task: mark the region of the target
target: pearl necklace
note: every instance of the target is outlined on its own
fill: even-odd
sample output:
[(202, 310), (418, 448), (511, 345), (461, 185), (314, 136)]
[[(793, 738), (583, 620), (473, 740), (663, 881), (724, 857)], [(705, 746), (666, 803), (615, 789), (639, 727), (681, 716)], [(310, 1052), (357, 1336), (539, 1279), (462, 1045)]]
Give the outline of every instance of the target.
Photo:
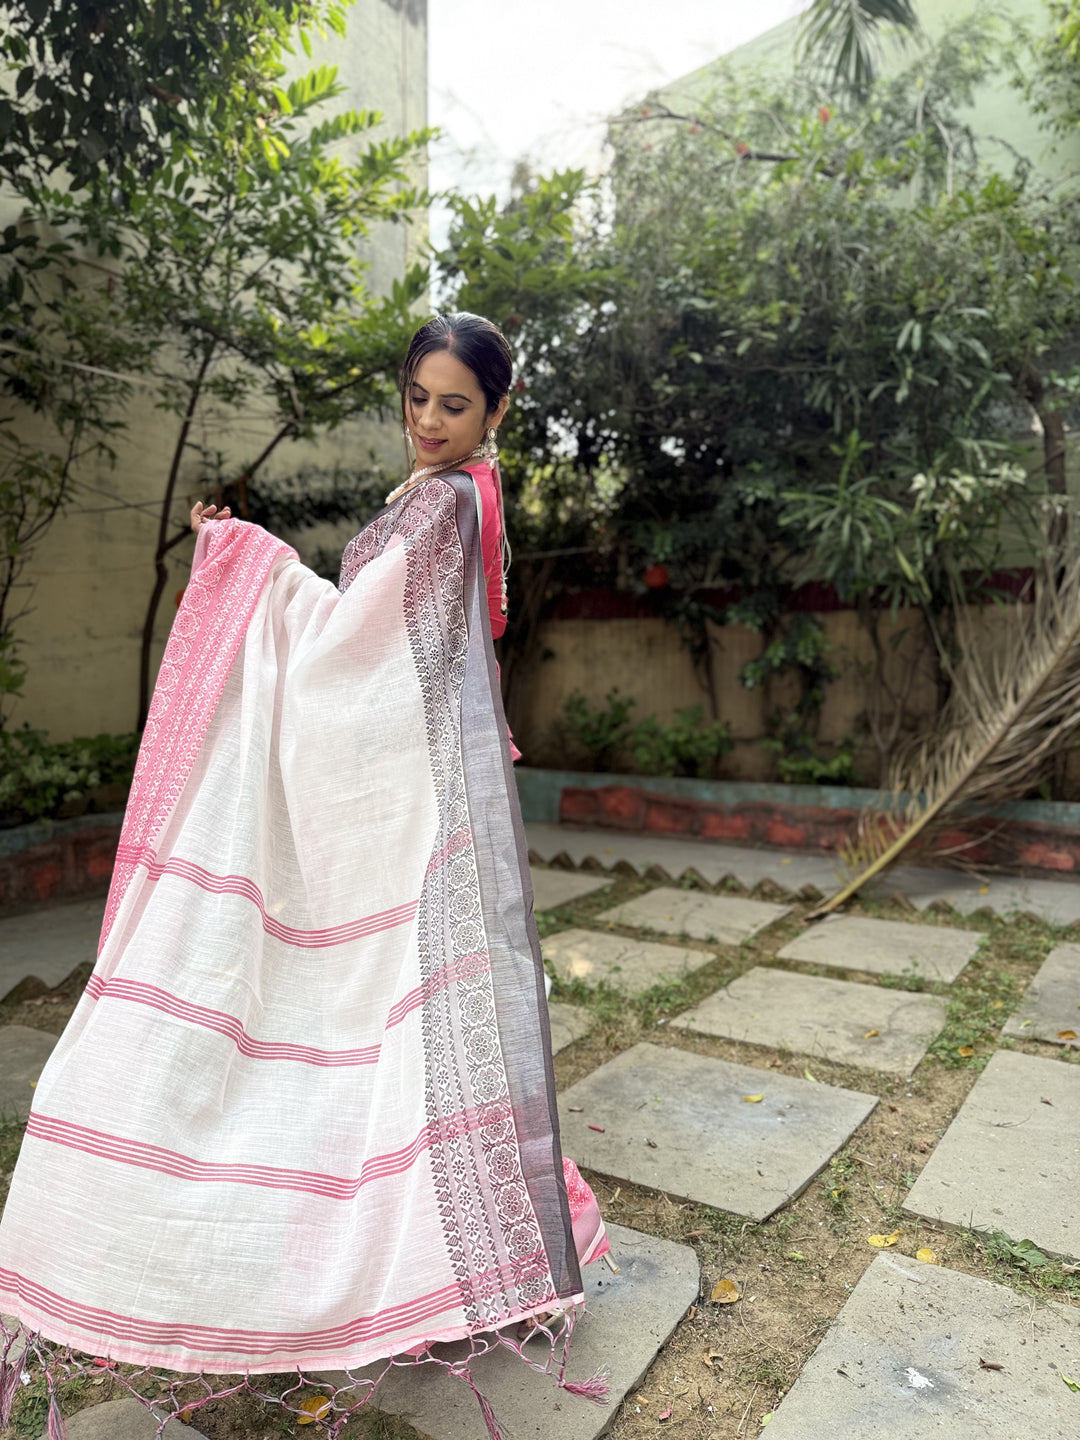
[(487, 449), (485, 442), (481, 442), (468, 454), (448, 463), (442, 463), (426, 466), (412, 472), (408, 479), (387, 495), (385, 504), (389, 505), (402, 495), (413, 488), (425, 478), (431, 475), (451, 470), (473, 459), (485, 457)]

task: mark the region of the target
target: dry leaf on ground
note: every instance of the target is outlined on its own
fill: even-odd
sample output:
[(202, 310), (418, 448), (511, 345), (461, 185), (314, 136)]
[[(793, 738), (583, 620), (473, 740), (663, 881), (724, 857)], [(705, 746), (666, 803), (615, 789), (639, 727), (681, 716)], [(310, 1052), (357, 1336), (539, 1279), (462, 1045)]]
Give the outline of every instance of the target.
[(897, 1230), (888, 1235), (880, 1234), (874, 1234), (867, 1237), (867, 1243), (876, 1248), (889, 1248), (896, 1245), (900, 1237), (901, 1231)]
[(739, 1300), (741, 1296), (734, 1282), (729, 1279), (721, 1279), (716, 1284), (711, 1293), (711, 1301), (722, 1304), (730, 1304)]
[(968, 1058), (974, 1055), (974, 1047), (969, 1045), (965, 1045), (956, 1047), (956, 1053), (962, 1057)]
[(938, 1264), (937, 1256), (933, 1250), (928, 1247), (922, 1247), (916, 1251), (916, 1258), (924, 1263), (933, 1264)]
[(332, 1410), (332, 1401), (321, 1394), (307, 1397), (298, 1407), (300, 1413), (297, 1418), (297, 1424), (302, 1425), (312, 1424), (326, 1416)]
[(742, 1098), (745, 1103), (760, 1103), (764, 1098), (764, 1094), (744, 1095)]

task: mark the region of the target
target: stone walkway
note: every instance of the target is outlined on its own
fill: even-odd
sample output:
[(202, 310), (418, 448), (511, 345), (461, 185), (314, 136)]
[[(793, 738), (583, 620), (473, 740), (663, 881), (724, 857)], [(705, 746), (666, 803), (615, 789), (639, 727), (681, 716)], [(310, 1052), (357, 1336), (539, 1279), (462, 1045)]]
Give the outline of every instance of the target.
[[(808, 888), (824, 897), (839, 888), (840, 878), (836, 863), (825, 857), (775, 850), (758, 850), (711, 842), (680, 840), (537, 823), (526, 826), (531, 855), (546, 864), (563, 854), (577, 866), (592, 861), (609, 870), (622, 863), (644, 877), (647, 871), (661, 871), (673, 881), (688, 873), (696, 873), (711, 886), (731, 877), (748, 890), (765, 880), (797, 896)], [(922, 911), (940, 901), (966, 915), (984, 907), (1002, 915), (1029, 912), (1053, 924), (1064, 925), (1080, 921), (1080, 882), (995, 877), (985, 882), (955, 871), (916, 867), (896, 867), (867, 891), (872, 896), (902, 895)]]
[[(558, 1096), (564, 1149), (595, 1175), (755, 1222), (782, 1213), (873, 1115), (900, 1110), (893, 1099), (946, 1026), (949, 991), (977, 957), (984, 935), (974, 929), (854, 916), (829, 919), (792, 936), (791, 904), (832, 890), (837, 877), (828, 859), (685, 841), (530, 825), (533, 859), (594, 863), (588, 872), (533, 867), (547, 969), (582, 1003), (551, 1005), (553, 1050), (595, 1057)], [(836, 1440), (925, 1440), (941, 1434), (977, 1434), (996, 1440), (1078, 1440), (1080, 1425), (1080, 1310), (1052, 1303), (1037, 1309), (1009, 1287), (885, 1250), (870, 1264), (768, 1423), (770, 1438), (797, 1440), (825, 1432)], [(913, 1222), (1002, 1233), (1075, 1263), (1080, 1257), (1080, 1068), (1063, 1061), (1080, 1036), (1080, 944), (1061, 944), (1047, 957), (1015, 1014), (1000, 1012), (1004, 1035), (1054, 1046), (1041, 1055), (998, 1050), (959, 1106), (918, 1177), (897, 1198)], [(698, 1256), (691, 1247), (611, 1224), (617, 1276), (599, 1264), (587, 1270), (588, 1313), (575, 1334), (571, 1370), (582, 1377), (601, 1364), (612, 1372), (613, 1407), (604, 1410), (569, 1396), (501, 1350), (477, 1363), (476, 1376), (508, 1440), (593, 1440), (618, 1417), (617, 1402), (641, 1385), (665, 1343), (701, 1298)], [(95, 952), (100, 900), (0, 921), (0, 999), (31, 976), (54, 987)], [(1080, 920), (1080, 883), (997, 879), (986, 886), (949, 872), (907, 869), (892, 875), (878, 893), (902, 894), (921, 910), (942, 901), (967, 915), (985, 905), (1002, 915), (1026, 909), (1058, 925)], [(381, 1405), (433, 1440), (482, 1440), (488, 1434), (471, 1391), (436, 1366), (394, 1371)], [(0, 1028), (0, 1117), (23, 1117), (55, 1037), (23, 1026)], [(633, 1003), (640, 995), (671, 1010), (645, 1040), (606, 1058), (590, 1035), (604, 1011), (585, 1003), (601, 983)], [(71, 1440), (141, 1440), (155, 1428), (131, 1401), (95, 1406), (68, 1423)], [(864, 1077), (855, 1089), (779, 1071), (773, 1053), (850, 1066)], [(687, 874), (715, 887), (730, 878), (748, 890), (766, 880), (792, 898), (782, 903), (673, 885)], [(750, 1063), (732, 1063), (695, 1050), (712, 1038), (740, 1043)], [(649, 890), (613, 905), (604, 898), (629, 873), (652, 880)], [(634, 1413), (679, 1435), (678, 1412), (649, 1412), (643, 1389)], [(762, 1418), (748, 1409), (739, 1436), (757, 1434)], [(698, 997), (679, 1012), (680, 984)]]

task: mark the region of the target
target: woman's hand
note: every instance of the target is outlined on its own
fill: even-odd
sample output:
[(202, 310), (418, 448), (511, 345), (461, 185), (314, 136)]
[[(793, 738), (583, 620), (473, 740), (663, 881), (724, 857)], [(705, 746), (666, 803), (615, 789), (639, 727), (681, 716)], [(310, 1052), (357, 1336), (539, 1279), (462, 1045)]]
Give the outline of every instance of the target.
[(192, 531), (197, 534), (203, 522), (212, 519), (224, 519), (231, 518), (231, 510), (227, 505), (218, 513), (216, 505), (203, 506), (202, 502), (196, 502), (190, 513)]

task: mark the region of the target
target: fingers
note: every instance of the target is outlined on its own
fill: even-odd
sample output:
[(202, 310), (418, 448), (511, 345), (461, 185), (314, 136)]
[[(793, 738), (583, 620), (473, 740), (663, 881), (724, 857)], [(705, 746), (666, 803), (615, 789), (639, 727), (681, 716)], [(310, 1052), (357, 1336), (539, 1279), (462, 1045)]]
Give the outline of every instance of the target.
[(227, 506), (223, 507), (219, 512), (216, 506), (212, 504), (204, 506), (202, 502), (196, 502), (192, 508), (190, 514), (192, 530), (197, 533), (203, 521), (216, 518), (221, 519), (231, 518), (231, 509)]

